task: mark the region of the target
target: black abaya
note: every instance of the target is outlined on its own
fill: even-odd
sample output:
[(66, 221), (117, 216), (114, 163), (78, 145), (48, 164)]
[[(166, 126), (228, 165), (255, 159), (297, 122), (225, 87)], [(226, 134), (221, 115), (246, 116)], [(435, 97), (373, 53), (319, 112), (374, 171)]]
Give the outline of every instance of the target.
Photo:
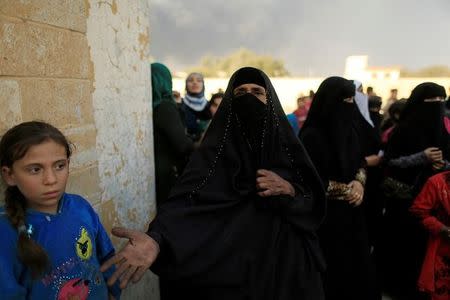
[[(174, 188), (168, 201), (161, 206), (156, 218), (150, 225), (148, 234), (160, 243), (161, 252), (152, 269), (173, 287), (168, 299), (182, 298), (211, 299), (267, 299), (280, 300), (303, 299), (324, 299), (320, 274), (324, 267), (316, 233), (325, 213), (325, 199), (323, 187), (315, 169), (299, 140), (294, 136), (270, 81), (263, 72), (252, 68), (245, 68), (236, 72), (231, 79), (223, 100), (206, 134), (200, 149), (194, 153), (179, 182)], [(250, 72), (259, 74), (263, 80), (267, 90), (268, 102), (261, 128), (261, 146), (256, 148), (253, 140), (246, 138), (244, 132), (248, 133), (233, 110), (233, 90), (236, 80), (240, 82), (243, 74)], [(263, 198), (256, 194), (256, 170), (262, 168), (275, 172), (294, 186), (296, 193), (295, 198), (286, 195)]]

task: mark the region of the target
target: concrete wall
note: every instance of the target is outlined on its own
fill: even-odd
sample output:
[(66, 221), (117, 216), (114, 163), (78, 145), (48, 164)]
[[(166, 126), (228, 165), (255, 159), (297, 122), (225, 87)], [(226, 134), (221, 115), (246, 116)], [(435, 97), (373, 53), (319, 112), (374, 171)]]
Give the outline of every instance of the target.
[[(107, 230), (118, 225), (144, 230), (155, 213), (153, 147), (151, 109), (151, 87), (149, 63), (149, 5), (147, 0), (96, 1), (92, 0), (0, 0), (0, 108), (0, 133), (21, 121), (38, 119), (50, 122), (62, 130), (77, 147), (71, 162), (71, 173), (67, 191), (80, 194), (87, 198), (98, 212)], [(139, 284), (124, 292), (124, 299), (155, 299), (159, 298), (155, 277), (149, 273)], [(114, 240), (116, 246), (120, 246), (120, 241)]]

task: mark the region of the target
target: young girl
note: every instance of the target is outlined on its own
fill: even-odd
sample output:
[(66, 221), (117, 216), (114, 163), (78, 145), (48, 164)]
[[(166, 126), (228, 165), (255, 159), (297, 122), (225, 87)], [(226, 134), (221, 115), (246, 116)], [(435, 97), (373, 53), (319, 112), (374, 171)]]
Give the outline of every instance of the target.
[(450, 299), (450, 172), (447, 171), (433, 176), (427, 181), (422, 190), (415, 200), (410, 210), (415, 215), (420, 218), (422, 223), (430, 234), (426, 253), (418, 283), (419, 289), (430, 294), (432, 300), (446, 300)]
[(0, 160), (2, 176), (7, 185), (4, 198), (5, 206), (0, 208), (0, 228), (2, 243), (0, 250), (0, 299), (109, 299), (119, 299), (121, 289), (116, 285), (108, 290), (106, 283), (112, 272), (102, 274), (99, 270), (100, 264), (114, 254), (114, 248), (97, 215), (88, 202), (80, 196), (64, 193), (69, 173), (69, 160), (71, 153), (71, 147), (63, 134), (56, 128), (46, 123), (33, 121), (22, 123), (7, 131), (0, 141)]

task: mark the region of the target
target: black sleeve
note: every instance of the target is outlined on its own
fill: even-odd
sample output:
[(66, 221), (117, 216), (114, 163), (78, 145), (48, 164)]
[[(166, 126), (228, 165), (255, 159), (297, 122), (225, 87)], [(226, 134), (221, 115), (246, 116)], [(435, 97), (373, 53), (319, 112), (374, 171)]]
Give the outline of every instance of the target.
[(200, 119), (203, 120), (209, 120), (213, 117), (212, 116), (210, 109), (210, 104), (208, 103), (202, 111), (198, 112), (196, 112), (196, 116)]
[(189, 153), (193, 150), (193, 144), (192, 140), (187, 137), (185, 133), (185, 129), (181, 120), (179, 113), (175, 104), (169, 102), (163, 101), (156, 109), (153, 114), (153, 120), (155, 128), (158, 128), (169, 140), (171, 145), (176, 152), (181, 155), (185, 155)]
[(327, 167), (329, 163), (328, 156), (325, 150), (331, 150), (326, 148), (326, 146), (320, 133), (312, 128), (307, 128), (304, 132), (300, 131), (300, 136), (301, 140), (317, 171), (326, 189), (328, 182), (328, 176)]

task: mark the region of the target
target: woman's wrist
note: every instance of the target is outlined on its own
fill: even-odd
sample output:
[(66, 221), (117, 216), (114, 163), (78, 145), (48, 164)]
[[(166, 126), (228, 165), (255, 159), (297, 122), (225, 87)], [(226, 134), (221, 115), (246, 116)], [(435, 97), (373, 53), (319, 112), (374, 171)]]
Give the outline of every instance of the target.
[(286, 189), (286, 194), (292, 197), (295, 197), (295, 189), (291, 183), (287, 181), (286, 180), (286, 184), (285, 191)]
[(366, 181), (367, 177), (366, 174), (366, 170), (364, 168), (360, 168), (357, 172), (356, 177), (355, 175), (355, 180), (359, 182), (364, 188)]

